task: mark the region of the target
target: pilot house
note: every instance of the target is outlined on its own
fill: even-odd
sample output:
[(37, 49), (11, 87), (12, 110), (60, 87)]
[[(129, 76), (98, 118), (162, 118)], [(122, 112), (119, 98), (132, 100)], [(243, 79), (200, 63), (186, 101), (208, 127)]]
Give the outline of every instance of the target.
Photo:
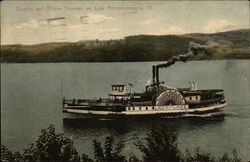
[(112, 91), (109, 95), (110, 99), (113, 100), (117, 100), (115, 101), (121, 100), (125, 100), (129, 99), (129, 94), (126, 89), (126, 85), (112, 85)]

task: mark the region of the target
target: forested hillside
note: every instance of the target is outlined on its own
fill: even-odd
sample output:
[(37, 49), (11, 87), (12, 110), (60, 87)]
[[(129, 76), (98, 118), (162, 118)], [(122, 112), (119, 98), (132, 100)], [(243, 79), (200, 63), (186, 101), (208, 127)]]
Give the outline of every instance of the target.
[(205, 59), (250, 59), (250, 29), (243, 29), (241, 30), (237, 30), (211, 34), (205, 34), (197, 33), (181, 35), (162, 35), (158, 36), (152, 35), (141, 35), (129, 36), (119, 40), (107, 40), (103, 41), (97, 40), (86, 40), (77, 42), (49, 43), (33, 45), (1, 45), (1, 62), (23, 62), (21, 63), (30, 62), (111, 62), (144, 61), (163, 61), (175, 55), (177, 55), (188, 52), (189, 42), (193, 41), (200, 44), (206, 44), (209, 40), (220, 44), (217, 48), (212, 50), (211, 54), (207, 55), (203, 53), (198, 55), (194, 59), (200, 60)]

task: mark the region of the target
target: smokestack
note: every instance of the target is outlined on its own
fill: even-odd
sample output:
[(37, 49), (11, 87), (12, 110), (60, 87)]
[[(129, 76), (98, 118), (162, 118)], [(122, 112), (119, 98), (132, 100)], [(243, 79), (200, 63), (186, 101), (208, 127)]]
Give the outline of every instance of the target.
[(158, 87), (159, 85), (159, 69), (157, 65), (155, 68), (155, 73), (156, 77), (155, 75), (156, 79), (156, 83)]
[(155, 76), (156, 78), (155, 73), (156, 66), (154, 64), (152, 67), (152, 83), (155, 84), (156, 80)]

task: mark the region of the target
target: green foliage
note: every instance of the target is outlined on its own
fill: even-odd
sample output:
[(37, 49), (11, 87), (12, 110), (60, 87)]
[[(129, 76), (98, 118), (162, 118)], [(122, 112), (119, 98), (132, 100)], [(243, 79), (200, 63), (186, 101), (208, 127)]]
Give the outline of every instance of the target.
[(102, 148), (101, 143), (96, 140), (93, 141), (94, 145), (94, 151), (95, 159), (97, 162), (108, 161), (114, 161), (114, 162), (118, 161), (123, 162), (127, 161), (125, 156), (121, 154), (121, 153), (125, 146), (123, 140), (119, 140), (119, 141), (115, 143), (114, 136), (110, 135), (112, 136), (108, 136), (105, 138), (104, 149)]
[(197, 162), (205, 162), (203, 161), (208, 162), (241, 162), (241, 160), (242, 159), (238, 158), (237, 153), (234, 149), (233, 152), (233, 158), (230, 158), (227, 153), (226, 153), (220, 157), (217, 158), (208, 153), (202, 152), (201, 153), (200, 148), (196, 148), (194, 154), (192, 155), (187, 151), (182, 160), (184, 162), (188, 162), (192, 161)]
[[(201, 54), (196, 56), (194, 59), (200, 60), (207, 59), (250, 59), (249, 44), (250, 29), (247, 30), (240, 30), (211, 34), (197, 34), (175, 35), (164, 35), (160, 36), (150, 35), (143, 35), (129, 36), (121, 40), (116, 40), (104, 41), (96, 40), (84, 42), (68, 43), (49, 43), (34, 45), (7, 45), (1, 46), (1, 62), (16, 62), (20, 63), (31, 62), (118, 62), (141, 61), (164, 61), (173, 56), (186, 53), (189, 45), (190, 41), (203, 44), (210, 40), (217, 42), (223, 42), (225, 43), (210, 55)], [(226, 49), (221, 53), (220, 49)]]
[(34, 160), (42, 160), (47, 161), (51, 160), (70, 161), (79, 161), (80, 157), (79, 157), (78, 153), (73, 145), (73, 141), (72, 140), (68, 138), (63, 136), (63, 134), (55, 132), (55, 129), (51, 124), (48, 129), (43, 129), (41, 130), (41, 134), (36, 142), (35, 147), (33, 144), (29, 149), (25, 150), (25, 151), (24, 155), (29, 154), (33, 155)]
[(132, 153), (130, 153), (128, 160), (128, 162), (140, 162), (142, 161), (137, 158), (139, 157), (137, 157)]
[(2, 145), (1, 152), (1, 160), (14, 161), (13, 159), (17, 159), (16, 161), (56, 161), (54, 160), (60, 161), (64, 161), (75, 162), (80, 161), (80, 158), (76, 149), (73, 145), (73, 141), (69, 138), (65, 137), (60, 133), (56, 133), (55, 130), (54, 126), (50, 125), (48, 129), (42, 129), (39, 137), (35, 144), (32, 144), (29, 149), (24, 149), (24, 152), (22, 156), (20, 153), (13, 153), (9, 151), (3, 146)]
[(57, 161), (64, 162), (62, 161), (81, 162), (101, 162), (105, 161), (118, 162), (140, 162), (157, 161), (166, 162), (170, 161), (179, 162), (188, 162), (192, 161), (197, 162), (241, 162), (241, 159), (237, 155), (237, 153), (234, 149), (233, 154), (233, 158), (230, 158), (227, 153), (220, 157), (215, 157), (210, 154), (205, 152), (201, 152), (199, 148), (196, 149), (193, 154), (187, 151), (184, 155), (179, 149), (177, 143), (177, 136), (175, 133), (160, 129), (152, 129), (143, 140), (136, 139), (135, 144), (139, 150), (143, 153), (143, 159), (141, 160), (132, 153), (127, 157), (122, 154), (122, 152), (125, 146), (125, 142), (123, 138), (118, 140), (112, 135), (106, 137), (103, 145), (99, 142), (97, 140), (93, 140), (94, 150), (94, 159), (92, 159), (85, 154), (82, 154), (81, 159), (73, 145), (73, 141), (59, 133), (55, 133), (55, 128), (51, 125), (49, 128), (41, 130), (41, 134), (35, 144), (32, 144), (29, 149), (24, 149), (23, 155), (18, 152), (14, 153), (8, 150), (5, 146), (1, 145), (1, 161), (6, 161), (15, 162), (24, 161), (28, 162), (39, 161)]
[(18, 152), (13, 153), (13, 152), (8, 150), (4, 145), (1, 145), (1, 161), (5, 161), (18, 162), (23, 161), (23, 156)]
[(211, 154), (203, 152), (202, 153), (198, 147), (197, 149), (196, 147), (195, 152), (193, 156), (187, 151), (186, 155), (185, 156), (183, 161), (187, 161), (185, 162), (191, 161), (195, 161), (200, 162), (204, 161), (209, 162), (215, 162), (215, 158), (212, 156), (211, 155)]
[(135, 144), (136, 144), (137, 148), (144, 154), (143, 159), (145, 161), (180, 161), (181, 157), (181, 155), (180, 151), (177, 146), (177, 136), (175, 133), (164, 131), (166, 130), (155, 130), (153, 129), (147, 136), (145, 139), (146, 142), (146, 146), (142, 141), (138, 140), (137, 140)]
[(82, 156), (81, 161), (84, 162), (94, 162), (94, 160), (90, 158), (90, 157), (85, 154), (82, 154)]
[(218, 160), (216, 161), (221, 162), (241, 162), (242, 161), (238, 156), (236, 150), (233, 150), (233, 158), (230, 158), (226, 152), (222, 157), (218, 158)]

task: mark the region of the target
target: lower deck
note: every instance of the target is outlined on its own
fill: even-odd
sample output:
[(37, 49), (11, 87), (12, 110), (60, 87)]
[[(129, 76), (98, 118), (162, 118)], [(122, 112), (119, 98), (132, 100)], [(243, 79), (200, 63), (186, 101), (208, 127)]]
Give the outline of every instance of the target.
[(64, 112), (69, 113), (81, 114), (90, 115), (96, 115), (105, 116), (109, 115), (114, 116), (114, 115), (119, 116), (124, 115), (128, 116), (155, 115), (169, 115), (171, 116), (187, 114), (201, 114), (218, 111), (226, 106), (226, 102), (221, 104), (215, 104), (207, 106), (196, 108), (190, 108), (189, 105), (176, 105), (156, 106), (130, 106), (118, 107), (118, 109), (113, 107), (102, 107), (102, 109), (98, 108), (91, 108), (88, 106), (80, 107), (82, 106), (65, 106), (63, 110)]

